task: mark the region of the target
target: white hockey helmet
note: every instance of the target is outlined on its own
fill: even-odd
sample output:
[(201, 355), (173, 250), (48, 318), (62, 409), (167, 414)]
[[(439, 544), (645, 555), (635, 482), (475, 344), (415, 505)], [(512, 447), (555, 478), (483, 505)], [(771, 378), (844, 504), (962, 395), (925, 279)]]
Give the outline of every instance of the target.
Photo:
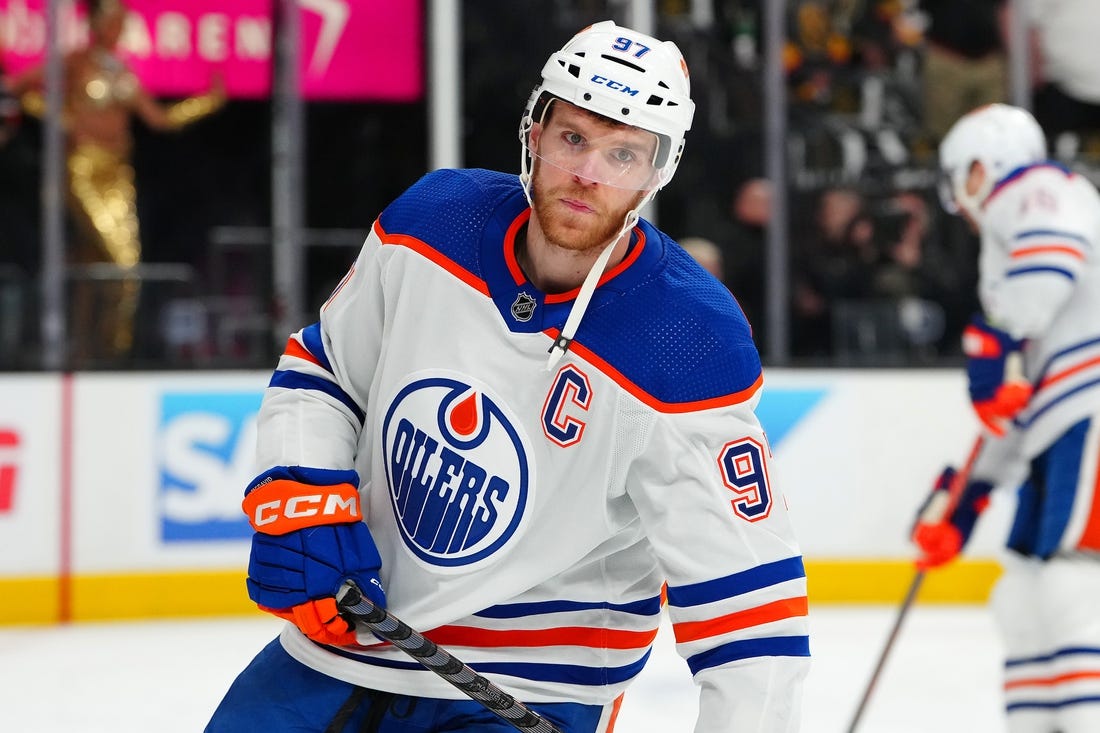
[[(1023, 108), (997, 103), (980, 107), (962, 116), (950, 129), (939, 146), (939, 161), (941, 173), (940, 197), (946, 210), (956, 214), (961, 207), (978, 222), (981, 216), (981, 208), (996, 183), (1017, 168), (1039, 162), (1046, 158), (1046, 143), (1043, 131), (1033, 116)], [(986, 172), (985, 180), (979, 190), (972, 195), (967, 194), (966, 185), (972, 165), (980, 161)]]
[(529, 178), (529, 133), (534, 123), (540, 121), (548, 105), (556, 98), (610, 119), (654, 133), (659, 143), (653, 164), (656, 169), (656, 191), (671, 180), (681, 157), (686, 133), (690, 129), (695, 107), (691, 98), (687, 65), (678, 47), (672, 41), (662, 41), (607, 20), (589, 26), (578, 33), (559, 51), (552, 54), (542, 69), (542, 81), (531, 94), (520, 122), (519, 136), (523, 146), (522, 179), (526, 189)]

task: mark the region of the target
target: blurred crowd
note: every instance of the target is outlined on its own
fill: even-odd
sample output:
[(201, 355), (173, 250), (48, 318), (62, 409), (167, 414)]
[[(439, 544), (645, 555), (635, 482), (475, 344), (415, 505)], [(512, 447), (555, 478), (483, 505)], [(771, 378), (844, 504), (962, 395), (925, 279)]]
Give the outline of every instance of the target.
[[(714, 0), (702, 15), (692, 0), (657, 0), (656, 35), (677, 41), (689, 62), (698, 110), (676, 182), (657, 198), (657, 225), (680, 240), (732, 290), (749, 318), (766, 360), (768, 228), (780, 194), (789, 218), (789, 353), (793, 363), (867, 366), (941, 364), (959, 356), (959, 335), (974, 309), (977, 241), (962, 222), (943, 214), (937, 199), (936, 145), (960, 114), (985, 102), (1010, 101), (1010, 52), (1015, 9), (1026, 8), (1028, 28), (1026, 55), (1032, 108), (1049, 136), (1051, 155), (1089, 174), (1100, 152), (1100, 20), (1089, 0), (788, 0), (782, 61), (788, 100), (788, 190), (777, 193), (764, 174), (763, 91), (765, 0)], [(145, 121), (132, 119), (132, 163), (143, 264), (182, 266), (156, 288), (143, 288), (134, 328), (134, 346), (125, 354), (99, 354), (76, 367), (268, 366), (285, 336), (271, 333), (279, 304), (271, 294), (271, 103), (232, 98), (215, 114), (166, 136)], [(426, 100), (404, 103), (309, 103), (306, 113), (306, 216), (308, 309), (313, 312), (345, 270), (379, 209), (427, 169)], [(610, 16), (629, 23), (624, 0), (554, 0), (536, 24), (524, 4), (505, 0), (463, 3), (463, 156), (466, 165), (516, 171), (519, 158), (516, 124), (540, 61), (578, 26)], [(41, 265), (41, 124), (10, 91), (0, 95), (0, 368), (34, 368), (39, 295), (34, 283)]]
[[(795, 363), (880, 366), (948, 363), (959, 356), (961, 331), (978, 305), (975, 296), (977, 241), (964, 222), (945, 213), (938, 202), (936, 153), (938, 142), (959, 116), (985, 103), (1014, 101), (1010, 69), (1017, 12), (1025, 14), (1025, 45), (1016, 47), (1029, 74), (1025, 81), (1032, 106), (1049, 139), (1051, 155), (1095, 179), (1100, 153), (1100, 66), (1100, 16), (1091, 0), (791, 0), (787, 5), (783, 58), (788, 104), (786, 208), (789, 234), (789, 352)], [(777, 195), (764, 175), (761, 76), (765, 3), (761, 0), (718, 0), (712, 28), (682, 30), (696, 56), (689, 55), (696, 90), (702, 88), (701, 109), (680, 177), (693, 179), (667, 194), (660, 224), (674, 235), (705, 240), (720, 254), (722, 277), (746, 310), (766, 359), (767, 297), (764, 282), (768, 228)]]

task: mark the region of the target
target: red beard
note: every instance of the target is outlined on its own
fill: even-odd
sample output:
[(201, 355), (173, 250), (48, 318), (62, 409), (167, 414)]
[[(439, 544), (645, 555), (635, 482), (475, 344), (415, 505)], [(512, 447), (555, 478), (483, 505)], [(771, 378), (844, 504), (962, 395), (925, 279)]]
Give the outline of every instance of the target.
[[(578, 252), (601, 249), (615, 237), (625, 222), (626, 209), (611, 215), (607, 214), (599, 203), (592, 200), (592, 195), (581, 186), (565, 186), (554, 188), (545, 188), (532, 181), (533, 208), (548, 242), (561, 248)], [(592, 212), (574, 212), (562, 203), (561, 199), (572, 199), (583, 202), (592, 208)]]

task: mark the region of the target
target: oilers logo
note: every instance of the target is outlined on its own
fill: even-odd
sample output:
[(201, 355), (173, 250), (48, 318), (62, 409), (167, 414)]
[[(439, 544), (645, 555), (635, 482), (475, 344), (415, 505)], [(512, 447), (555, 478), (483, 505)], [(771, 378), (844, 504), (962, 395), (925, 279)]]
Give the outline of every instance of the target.
[(401, 535), (408, 549), (423, 562), (437, 569), (457, 569), (488, 562), (518, 535), (531, 499), (531, 472), (526, 444), (515, 422), (488, 393), (461, 380), (447, 377), (417, 378), (399, 390), (387, 410), (381, 434), (391, 501)]

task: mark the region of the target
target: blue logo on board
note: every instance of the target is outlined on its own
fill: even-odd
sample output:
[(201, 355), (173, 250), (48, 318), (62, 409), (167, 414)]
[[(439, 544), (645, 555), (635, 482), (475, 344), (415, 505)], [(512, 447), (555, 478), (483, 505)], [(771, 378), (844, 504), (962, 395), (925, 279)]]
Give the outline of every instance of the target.
[(764, 389), (760, 402), (757, 407), (756, 414), (764, 429), (769, 443), (773, 449), (780, 443), (799, 421), (809, 414), (826, 394), (827, 390), (818, 388), (812, 389), (777, 388), (769, 387)]
[(242, 491), (254, 475), (255, 422), (262, 398), (262, 392), (230, 393), (173, 393), (162, 394), (160, 422), (156, 437), (156, 469), (161, 538), (166, 542), (244, 539), (251, 537), (252, 530), (241, 509)]

